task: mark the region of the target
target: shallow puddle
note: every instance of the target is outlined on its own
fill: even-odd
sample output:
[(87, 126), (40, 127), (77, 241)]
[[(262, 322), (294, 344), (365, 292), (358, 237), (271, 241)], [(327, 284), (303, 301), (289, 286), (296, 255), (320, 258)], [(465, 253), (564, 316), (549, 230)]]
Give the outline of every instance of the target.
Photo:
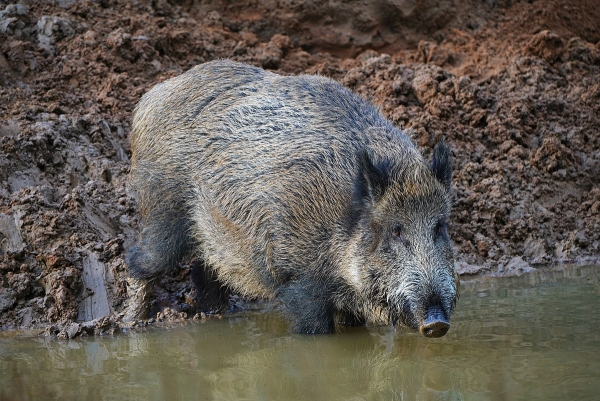
[(0, 338), (0, 400), (43, 399), (79, 400), (468, 400), (600, 400), (600, 266), (586, 266), (509, 278), (463, 281), (460, 300), (449, 333), (440, 339), (426, 339), (406, 330), (388, 327), (344, 328), (342, 333), (326, 336), (300, 336), (287, 332), (287, 324), (278, 314), (261, 311), (249, 311), (202, 323), (191, 323), (183, 327), (151, 329), (147, 332), (110, 337), (63, 341), (40, 338)]

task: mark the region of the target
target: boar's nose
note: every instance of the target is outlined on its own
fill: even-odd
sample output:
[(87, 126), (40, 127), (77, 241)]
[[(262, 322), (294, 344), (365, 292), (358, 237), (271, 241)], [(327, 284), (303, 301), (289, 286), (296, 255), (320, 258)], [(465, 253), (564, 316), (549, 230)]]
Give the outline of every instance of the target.
[(426, 318), (423, 323), (420, 327), (420, 331), (423, 336), (430, 338), (435, 338), (444, 336), (447, 332), (450, 326), (450, 325), (440, 307), (436, 306), (430, 307), (427, 311)]

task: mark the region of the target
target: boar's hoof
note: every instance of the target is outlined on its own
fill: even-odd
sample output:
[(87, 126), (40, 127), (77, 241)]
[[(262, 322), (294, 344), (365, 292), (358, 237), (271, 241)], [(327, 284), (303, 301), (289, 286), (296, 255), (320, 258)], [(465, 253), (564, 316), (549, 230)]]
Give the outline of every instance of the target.
[(420, 327), (420, 331), (423, 336), (430, 338), (435, 338), (444, 336), (447, 332), (450, 326), (449, 322), (447, 321), (442, 312), (438, 307), (434, 307), (429, 309), (427, 313), (427, 317), (424, 322)]
[(150, 290), (150, 282), (146, 280), (140, 280), (130, 277), (127, 280), (127, 292), (128, 298), (124, 309), (123, 318), (122, 318), (124, 322), (133, 322), (138, 320), (147, 318)]

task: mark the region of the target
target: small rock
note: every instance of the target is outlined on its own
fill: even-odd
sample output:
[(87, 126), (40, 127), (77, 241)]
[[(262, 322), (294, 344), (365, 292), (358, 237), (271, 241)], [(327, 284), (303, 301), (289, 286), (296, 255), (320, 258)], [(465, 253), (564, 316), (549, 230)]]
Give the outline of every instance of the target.
[(38, 42), (39, 46), (51, 53), (54, 53), (54, 49), (53, 45), (57, 42), (63, 39), (74, 35), (74, 30), (69, 20), (53, 16), (42, 16), (37, 24), (38, 34)]
[(523, 260), (523, 258), (518, 256), (511, 259), (506, 266), (504, 270), (504, 275), (509, 276), (519, 276), (524, 273), (535, 271), (535, 269), (531, 267), (528, 263)]
[(589, 246), (590, 242), (586, 235), (582, 232), (577, 232), (574, 236), (574, 243), (578, 246), (582, 248), (586, 248)]
[(38, 32), (39, 34), (50, 38), (52, 42), (58, 41), (66, 37), (72, 36), (74, 32), (71, 22), (68, 20), (63, 18), (52, 16), (42, 16), (37, 24)]
[(223, 24), (221, 15), (216, 11), (212, 11), (207, 14), (207, 15), (204, 20), (204, 23), (209, 26), (218, 27), (222, 27)]
[(76, 3), (78, 1), (76, 0), (55, 0), (59, 7), (60, 6), (62, 8), (67, 8)]
[(531, 236), (527, 238), (524, 244), (524, 256), (528, 259), (530, 263), (535, 264), (544, 264), (550, 262), (550, 257), (548, 254), (547, 248), (544, 240), (540, 239), (535, 239)]
[(475, 275), (480, 274), (485, 271), (488, 270), (487, 268), (482, 266), (472, 265), (466, 262), (462, 261), (459, 261), (455, 263), (457, 272), (459, 275)]
[(16, 301), (16, 299), (15, 295), (10, 289), (4, 288), (0, 288), (0, 312), (3, 312), (13, 307)]
[(544, 59), (549, 63), (554, 63), (561, 57), (564, 51), (564, 42), (559, 36), (554, 33), (547, 30), (544, 30), (534, 36), (528, 43), (527, 48), (530, 53), (531, 54)]
[(85, 44), (89, 46), (95, 46), (97, 43), (97, 36), (96, 32), (92, 30), (89, 30), (84, 33), (83, 38)]
[(25, 246), (21, 232), (22, 220), (24, 213), (18, 210), (13, 213), (8, 215), (6, 214), (0, 214), (0, 240), (0, 252), (4, 253), (8, 252), (15, 253), (19, 253)]
[(422, 103), (426, 103), (431, 100), (435, 97), (438, 91), (438, 83), (430, 74), (426, 73), (417, 73), (412, 81), (412, 85), (414, 92)]
[(291, 45), (291, 42), (289, 37), (285, 35), (277, 34), (275, 34), (271, 39), (269, 43), (274, 46), (284, 51), (288, 49)]
[(119, 28), (109, 33), (106, 40), (107, 45), (112, 48), (118, 48), (123, 46), (127, 44), (131, 41), (131, 35), (122, 28)]
[(64, 331), (69, 339), (76, 337), (81, 334), (81, 326), (77, 323), (73, 322), (65, 326)]

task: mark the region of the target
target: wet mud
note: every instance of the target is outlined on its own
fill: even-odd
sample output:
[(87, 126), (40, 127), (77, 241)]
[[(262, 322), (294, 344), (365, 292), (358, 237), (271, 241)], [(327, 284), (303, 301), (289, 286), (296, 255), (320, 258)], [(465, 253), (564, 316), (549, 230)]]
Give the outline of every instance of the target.
[[(131, 114), (138, 99), (154, 85), (209, 59), (229, 58), (287, 74), (309, 73), (330, 76), (377, 104), (388, 118), (411, 134), (426, 154), (443, 137), (453, 148), (455, 206), (451, 228), (461, 275), (518, 275), (549, 263), (598, 260), (600, 245), (600, 10), (593, 0), (475, 1), (399, 0), (331, 2), (287, 1), (246, 2), (174, 0), (60, 0), (0, 2), (0, 329), (44, 327), (47, 334), (68, 337), (123, 329), (119, 319), (127, 298), (127, 274), (124, 257), (140, 226), (134, 195), (127, 188), (130, 151), (128, 140)], [(159, 321), (207, 317), (195, 314), (195, 290), (190, 279), (191, 265), (185, 264), (174, 275), (155, 283), (150, 309)]]

